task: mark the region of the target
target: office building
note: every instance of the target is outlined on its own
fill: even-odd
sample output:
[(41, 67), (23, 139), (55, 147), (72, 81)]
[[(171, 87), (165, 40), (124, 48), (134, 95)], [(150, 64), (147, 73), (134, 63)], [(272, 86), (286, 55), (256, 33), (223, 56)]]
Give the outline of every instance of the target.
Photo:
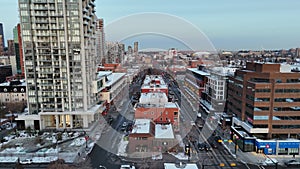
[(96, 36), (96, 27), (95, 4), (94, 0), (33, 0), (29, 1), (25, 0), (19, 0), (19, 6), (24, 59), (27, 88), (28, 105), (28, 115), (19, 116), (18, 120), (25, 121), (25, 126), (43, 129), (60, 129), (87, 128), (96, 120), (100, 114), (101, 106), (96, 104), (99, 100), (97, 90), (92, 89), (102, 86), (93, 86), (93, 82), (97, 81), (97, 73)]
[(236, 71), (234, 76), (229, 77), (228, 88), (228, 113), (235, 115), (232, 126), (233, 134), (244, 133), (243, 135), (239, 135), (238, 138), (242, 139), (247, 136), (254, 136), (258, 138), (297, 138), (300, 131), (300, 95), (299, 97), (300, 89), (300, 73), (292, 72), (288, 65), (253, 63), (246, 63), (246, 69), (238, 70)]

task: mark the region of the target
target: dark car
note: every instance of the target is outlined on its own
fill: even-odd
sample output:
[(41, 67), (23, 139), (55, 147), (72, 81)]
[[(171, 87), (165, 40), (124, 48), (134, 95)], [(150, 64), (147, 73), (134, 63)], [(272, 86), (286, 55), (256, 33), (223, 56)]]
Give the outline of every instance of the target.
[(286, 160), (285, 165), (289, 167), (290, 166), (295, 167), (299, 167), (300, 165), (300, 161), (298, 161), (294, 159), (288, 161), (287, 162)]
[(210, 145), (205, 143), (204, 148), (206, 151), (211, 151), (212, 149)]
[(198, 149), (201, 151), (205, 150), (205, 143), (198, 143)]
[(211, 143), (210, 142), (211, 147), (215, 149), (219, 148), (217, 147), (217, 143), (215, 141)]
[(222, 143), (218, 141), (223, 139), (219, 136), (215, 136), (214, 138), (216, 142), (220, 143)]

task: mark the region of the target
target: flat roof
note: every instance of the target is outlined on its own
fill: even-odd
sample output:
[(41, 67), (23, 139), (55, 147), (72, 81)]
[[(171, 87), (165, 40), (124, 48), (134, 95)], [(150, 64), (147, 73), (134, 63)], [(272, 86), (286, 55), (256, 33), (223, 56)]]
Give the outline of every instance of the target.
[(108, 82), (107, 80), (106, 86), (109, 86), (113, 84), (127, 74), (125, 73), (113, 73), (108, 76), (107, 75)]
[(165, 93), (161, 92), (157, 93), (141, 93), (141, 95), (139, 101), (139, 102), (143, 104), (152, 103), (152, 104), (154, 103), (158, 104), (156, 103), (166, 103), (168, 102), (168, 98)]
[(198, 169), (198, 168), (196, 164), (182, 164), (181, 166), (177, 164), (177, 165), (174, 163), (164, 163), (164, 169)]
[(189, 68), (187, 69), (193, 72), (201, 75), (206, 76), (211, 75), (209, 73), (202, 71), (197, 68)]
[(155, 138), (164, 139), (173, 139), (175, 138), (174, 135), (173, 129), (171, 124), (163, 125), (165, 124), (156, 124), (155, 127)]
[(138, 103), (136, 104), (136, 108), (141, 108), (139, 107), (148, 108), (178, 108), (177, 104), (172, 102), (169, 102), (165, 103)]
[(151, 123), (150, 119), (136, 119), (131, 133), (150, 133), (150, 121)]
[[(11, 85), (14, 86), (26, 86), (26, 82), (25, 79), (19, 80), (20, 82), (20, 84), (16, 85)], [(0, 86), (10, 86), (10, 82), (3, 82), (5, 83), (0, 83)]]

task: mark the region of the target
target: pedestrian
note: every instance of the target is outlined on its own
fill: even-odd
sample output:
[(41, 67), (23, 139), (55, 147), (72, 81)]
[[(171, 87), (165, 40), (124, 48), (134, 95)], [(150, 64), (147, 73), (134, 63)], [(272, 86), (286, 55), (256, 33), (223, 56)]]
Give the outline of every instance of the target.
[(80, 153), (80, 152), (78, 152), (78, 156), (82, 155)]

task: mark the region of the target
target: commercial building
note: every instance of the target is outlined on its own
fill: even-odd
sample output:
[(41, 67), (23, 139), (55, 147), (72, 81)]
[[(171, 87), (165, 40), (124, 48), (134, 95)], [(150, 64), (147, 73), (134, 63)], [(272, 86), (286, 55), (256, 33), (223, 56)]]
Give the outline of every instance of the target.
[(223, 115), (226, 111), (227, 88), (227, 80), (229, 75), (233, 75), (234, 71), (235, 72), (236, 68), (226, 67), (216, 67), (209, 69), (209, 74), (207, 77), (207, 83), (205, 84), (205, 88), (202, 92), (202, 95), (200, 101), (200, 106), (201, 110), (200, 112), (202, 113), (201, 117), (205, 119), (209, 114), (216, 115)]
[(28, 105), (28, 115), (20, 116), (17, 119), (25, 122), (25, 127), (29, 126), (42, 129), (62, 129), (78, 127), (79, 128), (88, 128), (97, 118), (101, 112), (101, 105), (96, 105), (99, 101), (98, 95), (93, 92), (93, 82), (97, 80), (97, 75), (96, 34), (96, 27), (95, 4), (94, 0), (75, 0), (71, 1), (63, 0), (33, 0), (29, 1), (25, 0), (19, 0), (20, 22), (21, 20), (23, 52), (27, 87)]
[[(245, 69), (237, 70), (233, 76), (229, 77), (228, 86), (228, 113), (235, 115), (232, 126), (234, 135), (235, 130), (245, 131), (249, 136), (263, 139), (266, 138), (299, 138), (298, 134), (300, 133), (300, 112), (300, 94), (299, 96), (300, 88), (300, 74), (298, 73), (292, 72), (288, 65), (261, 63), (250, 63), (248, 62)], [(243, 139), (245, 138), (239, 133), (239, 139)], [(254, 142), (250, 143), (254, 145)]]
[(128, 152), (130, 157), (151, 157), (151, 155), (157, 155), (157, 154), (165, 152), (171, 149), (176, 145), (178, 144), (178, 142), (176, 138), (171, 124), (155, 124), (152, 120), (148, 119), (136, 119), (134, 125), (134, 126), (129, 136)]

